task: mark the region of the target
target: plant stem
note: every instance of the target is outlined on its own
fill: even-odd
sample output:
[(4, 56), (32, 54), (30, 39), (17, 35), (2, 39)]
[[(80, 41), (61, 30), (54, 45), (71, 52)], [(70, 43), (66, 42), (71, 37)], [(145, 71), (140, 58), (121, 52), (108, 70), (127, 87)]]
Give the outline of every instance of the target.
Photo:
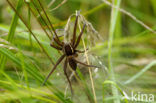
[[(112, 64), (112, 47), (114, 34), (116, 23), (118, 14), (118, 10), (116, 8), (112, 8), (111, 15), (110, 27), (109, 32), (109, 36), (108, 51), (108, 66), (110, 75), (110, 79), (115, 82), (115, 78), (113, 69)], [(118, 92), (117, 88), (113, 85), (111, 85), (112, 89), (113, 96), (118, 96)], [(120, 6), (121, 0), (113, 0), (114, 6), (115, 4), (118, 8)], [(120, 103), (120, 100), (119, 99), (115, 99), (114, 102), (115, 103)]]
[[(91, 68), (89, 66), (89, 73), (92, 87), (92, 90), (94, 98), (94, 102), (97, 103), (96, 95), (95, 90), (94, 82), (92, 76)], [(85, 39), (82, 39), (85, 52), (86, 60), (87, 60), (87, 64), (90, 65), (87, 53), (86, 49), (87, 51), (86, 46), (84, 40)]]

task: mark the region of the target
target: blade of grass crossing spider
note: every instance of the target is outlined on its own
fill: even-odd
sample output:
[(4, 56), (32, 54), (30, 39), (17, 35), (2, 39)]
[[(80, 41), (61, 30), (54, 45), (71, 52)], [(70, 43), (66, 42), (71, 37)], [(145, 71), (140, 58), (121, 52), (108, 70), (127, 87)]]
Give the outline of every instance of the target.
[(49, 31), (50, 31), (51, 35), (53, 34), (48, 24), (47, 25), (48, 20), (47, 22), (47, 17), (45, 16), (45, 12), (43, 13), (41, 13), (44, 9), (43, 10), (41, 6), (43, 5), (40, 6), (39, 2), (38, 4), (38, 0), (31, 0), (32, 4), (32, 7), (36, 10), (39, 15), (40, 16), (36, 16), (37, 20), (38, 18), (42, 18), (41, 19), (45, 25), (45, 27), (46, 25)]
[[(8, 35), (7, 39), (9, 42), (13, 42), (12, 41), (14, 37), (15, 32), (17, 25), (18, 21), (18, 17), (16, 13), (15, 13), (11, 22), (11, 24)], [(6, 57), (2, 55), (0, 61), (1, 65), (0, 66), (0, 70), (3, 70), (5, 66), (7, 59)], [(21, 0), (19, 0), (16, 7), (17, 12), (19, 12), (21, 7), (23, 3), (23, 1)]]
[[(31, 12), (29, 7), (28, 9), (28, 25), (31, 30)], [(29, 31), (29, 39), (31, 47), (33, 48), (33, 46), (31, 34)], [(29, 6), (29, 2), (28, 0), (28, 4)]]
[(28, 7), (38, 22), (45, 33), (50, 40), (51, 40), (51, 38), (45, 28), (43, 26), (41, 22), (40, 24), (39, 17), (38, 19), (36, 12), (35, 14), (35, 10), (32, 9), (36, 9), (36, 10), (40, 16), (42, 21), (43, 21), (44, 25), (48, 27), (48, 28), (50, 32), (50, 29), (46, 22), (46, 21), (42, 15), (41, 14), (39, 9), (38, 9), (36, 4), (32, 1), (33, 4), (31, 5), (29, 4), (25, 1), (26, 2)]
[(84, 87), (83, 88), (86, 95), (90, 103), (94, 103), (94, 99), (92, 93), (89, 88), (82, 74), (78, 68), (77, 71), (77, 72), (81, 80), (81, 82), (82, 82)]
[[(114, 70), (113, 72), (112, 63), (112, 47), (114, 34), (115, 28), (116, 23), (118, 14), (118, 10), (114, 8), (112, 8), (111, 14), (110, 27), (109, 32), (109, 36), (108, 51), (108, 67), (110, 74), (110, 79), (113, 81), (115, 81)], [(112, 86), (111, 90), (112, 88), (112, 92), (113, 96), (118, 96), (119, 95), (118, 92), (117, 88), (113, 85), (110, 86)], [(113, 4), (114, 2), (114, 6), (115, 5), (118, 7), (120, 7), (121, 0), (114, 0)], [(114, 99), (114, 103), (120, 103), (120, 100), (118, 99)]]
[(55, 30), (47, 14), (46, 13), (46, 12), (43, 7), (43, 6), (40, 1), (41, 0), (38, 0), (38, 2), (40, 5), (48, 21), (52, 30), (54, 33), (58, 41), (59, 41), (59, 39)]

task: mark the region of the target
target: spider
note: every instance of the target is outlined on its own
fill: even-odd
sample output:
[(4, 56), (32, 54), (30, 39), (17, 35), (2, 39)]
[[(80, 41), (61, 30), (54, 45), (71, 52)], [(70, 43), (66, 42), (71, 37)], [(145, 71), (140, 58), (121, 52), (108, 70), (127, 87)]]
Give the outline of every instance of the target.
[[(57, 67), (63, 60), (65, 57), (64, 67), (63, 65), (64, 71), (64, 73), (66, 77), (68, 82), (69, 82), (69, 85), (72, 93), (73, 95), (73, 92), (71, 82), (67, 74), (67, 66), (69, 63), (70, 68), (71, 67), (75, 72), (77, 67), (77, 63), (78, 63), (85, 66), (90, 67), (98, 67), (93, 65), (88, 65), (77, 60), (76, 58), (78, 55), (78, 53), (84, 53), (84, 51), (77, 50), (78, 44), (79, 46), (80, 40), (81, 38), (83, 33), (86, 26), (86, 24), (84, 24), (82, 29), (77, 39), (76, 36), (76, 32), (78, 20), (78, 16), (76, 16), (75, 24), (74, 25), (73, 36), (70, 42), (67, 43), (63, 42), (60, 41), (56, 33), (57, 32), (54, 32), (56, 36), (56, 37), (53, 38), (50, 44), (50, 46), (58, 50), (63, 52), (63, 55), (59, 58), (54, 66), (48, 75), (45, 79), (43, 83), (44, 86), (45, 83), (52, 74), (56, 69)], [(56, 44), (53, 43), (55, 42)]]
[[(69, 64), (70, 68), (71, 67), (75, 72), (77, 67), (77, 63), (78, 63), (85, 66), (90, 67), (92, 67), (99, 68), (99, 67), (92, 65), (88, 65), (77, 60), (76, 58), (78, 55), (78, 53), (82, 53), (86, 52), (84, 51), (77, 50), (77, 48), (80, 42), (80, 40), (84, 31), (86, 24), (84, 24), (82, 29), (77, 39), (76, 36), (76, 32), (78, 20), (78, 14), (76, 17), (73, 33), (73, 37), (72, 38), (68, 43), (62, 42), (60, 41), (58, 36), (49, 19), (45, 11), (40, 2), (40, 0), (38, 0), (39, 3), (44, 13), (50, 24), (51, 28), (54, 33), (55, 37), (53, 37), (52, 42), (51, 40), (50, 46), (58, 50), (63, 52), (63, 55), (59, 58), (54, 66), (48, 75), (45, 79), (43, 83), (43, 85), (45, 84), (48, 79), (56, 69), (57, 67), (63, 60), (65, 57), (64, 68), (63, 66), (64, 70), (64, 73), (66, 77), (68, 82), (69, 82), (69, 84), (72, 94), (73, 94), (71, 83), (69, 78), (67, 74), (67, 65)], [(16, 10), (9, 0), (7, 0), (7, 1), (12, 8), (16, 13), (25, 25), (30, 33), (32, 34), (35, 39), (42, 48), (43, 51), (45, 52), (45, 51), (41, 44), (38, 40), (34, 34), (31, 30), (31, 29), (23, 19), (21, 16)], [(36, 8), (41, 17), (43, 16), (40, 13), (37, 8)], [(30, 9), (32, 12), (33, 13), (32, 9)], [(46, 52), (45, 54), (47, 55)], [(34, 0), (30, 0), (32, 1)]]

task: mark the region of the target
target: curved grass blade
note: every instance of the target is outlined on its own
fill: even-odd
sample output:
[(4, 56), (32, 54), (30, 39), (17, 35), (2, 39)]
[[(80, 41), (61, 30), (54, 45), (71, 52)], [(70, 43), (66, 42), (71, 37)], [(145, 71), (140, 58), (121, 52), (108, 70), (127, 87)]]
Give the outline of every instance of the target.
[[(14, 37), (15, 31), (17, 26), (18, 20), (18, 15), (15, 13), (12, 20), (8, 35), (7, 40), (7, 41), (12, 42), (12, 41)], [(0, 70), (3, 70), (5, 66), (7, 59), (5, 56), (1, 55), (0, 61), (1, 65), (0, 66)], [(16, 9), (18, 13), (19, 12), (21, 7), (22, 7), (23, 1), (21, 0), (18, 1), (15, 11)]]
[[(121, 88), (115, 82), (109, 80), (107, 80), (103, 82), (103, 91), (106, 84), (111, 84), (111, 85), (114, 85), (120, 92), (123, 95), (123, 97), (125, 97), (124, 93)], [(125, 103), (128, 103), (128, 101), (127, 98), (123, 98), (124, 99)], [(103, 103), (104, 103), (105, 100), (103, 96)], [(104, 96), (104, 95), (103, 95)]]
[[(35, 77), (35, 81), (36, 80), (40, 83), (42, 83), (44, 79), (44, 78), (37, 70), (37, 69), (32, 66), (31, 65), (24, 62), (25, 68), (27, 73), (28, 71), (29, 75), (31, 75), (34, 79)], [(1, 53), (6, 56), (6, 57), (14, 62), (18, 67), (22, 67), (23, 64), (21, 62), (16, 56), (15, 58), (15, 54), (14, 54), (7, 49), (3, 48), (0, 48), (0, 53)], [(65, 97), (64, 94), (55, 87), (49, 82), (47, 80), (47, 84), (51, 86), (49, 87), (47, 86), (48, 89), (52, 91), (54, 95), (55, 95), (64, 103), (72, 103), (72, 101), (68, 99), (64, 98)]]
[(32, 31), (30, 27), (28, 25), (24, 20), (22, 17), (21, 15), (20, 17), (20, 15), (14, 7), (9, 0), (7, 0), (8, 3), (11, 7), (21, 20), (27, 28), (29, 31), (33, 36), (43, 51), (48, 58), (51, 62), (53, 64), (54, 66), (54, 64), (53, 60), (52, 60), (47, 52), (40, 42)]
[(138, 78), (144, 73), (148, 70), (153, 66), (156, 65), (156, 60), (153, 61), (147, 65), (140, 71), (133, 76), (124, 83), (125, 85), (130, 83), (134, 81), (134, 80)]

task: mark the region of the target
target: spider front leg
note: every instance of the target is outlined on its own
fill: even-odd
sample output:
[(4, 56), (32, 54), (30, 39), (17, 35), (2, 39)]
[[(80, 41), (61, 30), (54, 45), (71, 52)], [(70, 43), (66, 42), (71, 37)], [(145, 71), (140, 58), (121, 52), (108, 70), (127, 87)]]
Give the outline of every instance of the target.
[(71, 91), (72, 96), (73, 94), (73, 92), (71, 82), (67, 74), (67, 70), (66, 72), (68, 60), (67, 57), (64, 64), (64, 73), (66, 77), (68, 82), (69, 82), (69, 84)]
[(75, 24), (74, 27), (73, 34), (72, 43), (72, 47), (74, 47), (76, 39), (76, 33), (78, 20), (78, 16), (76, 16)]
[(54, 66), (51, 71), (48, 75), (44, 81), (42, 85), (44, 85), (48, 79), (55, 70), (56, 68), (64, 58), (65, 56), (65, 54), (63, 54), (58, 60)]
[(54, 36), (50, 43), (50, 46), (58, 50), (62, 50), (62, 47), (56, 45), (53, 43), (57, 40)]
[(82, 30), (79, 35), (75, 45), (74, 44), (74, 49), (76, 49), (80, 42), (80, 40), (84, 31), (86, 24), (84, 24)]

